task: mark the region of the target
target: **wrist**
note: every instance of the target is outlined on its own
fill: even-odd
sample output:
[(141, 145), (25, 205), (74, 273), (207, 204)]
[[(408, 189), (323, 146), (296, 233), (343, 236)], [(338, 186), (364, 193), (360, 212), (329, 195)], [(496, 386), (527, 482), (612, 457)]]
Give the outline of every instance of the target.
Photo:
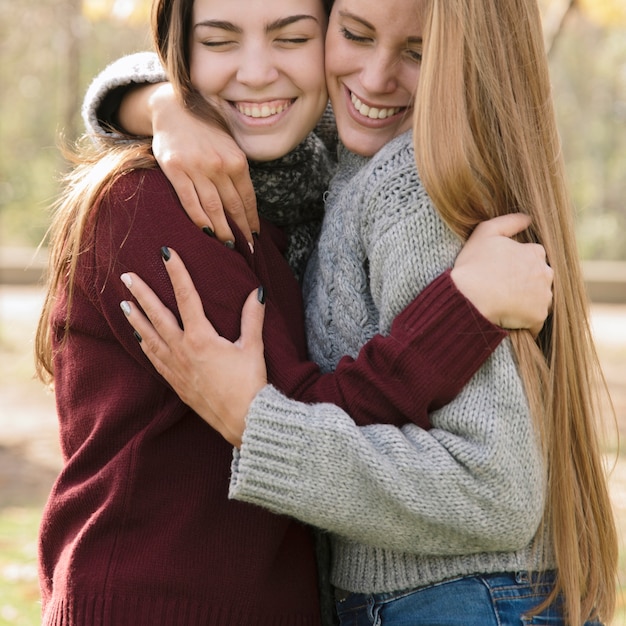
[(466, 272), (461, 268), (454, 266), (450, 272), (450, 278), (458, 290), (474, 307), (481, 315), (494, 325), (501, 326), (501, 317), (499, 313), (484, 288), (484, 282), (480, 281), (477, 282), (472, 272)]
[(166, 97), (166, 90), (171, 87), (169, 83), (141, 84), (132, 89), (123, 99), (119, 109), (119, 122), (128, 133), (143, 137), (152, 137), (154, 133), (154, 120), (161, 110)]

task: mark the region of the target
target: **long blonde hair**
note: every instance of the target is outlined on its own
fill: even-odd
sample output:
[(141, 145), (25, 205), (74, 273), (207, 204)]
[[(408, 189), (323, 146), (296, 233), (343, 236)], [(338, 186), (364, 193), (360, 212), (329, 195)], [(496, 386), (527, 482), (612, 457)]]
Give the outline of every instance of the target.
[(527, 331), (514, 331), (511, 336), (533, 415), (544, 445), (548, 470), (548, 490), (544, 526), (553, 547), (557, 566), (557, 586), (546, 604), (563, 593), (567, 623), (576, 626), (595, 615), (609, 621), (615, 606), (617, 555), (617, 537), (600, 450), (598, 428), (600, 391), (606, 390), (590, 331), (587, 302), (574, 234), (573, 212), (569, 197), (553, 107), (540, 15), (535, 0), (431, 0), (424, 30), (424, 57), (416, 100), (414, 135), (417, 162), (424, 185), (444, 219), (461, 238), (466, 239), (478, 222), (502, 213), (522, 211), (532, 216), (532, 226), (520, 239), (542, 243), (554, 273), (553, 310), (536, 342)]

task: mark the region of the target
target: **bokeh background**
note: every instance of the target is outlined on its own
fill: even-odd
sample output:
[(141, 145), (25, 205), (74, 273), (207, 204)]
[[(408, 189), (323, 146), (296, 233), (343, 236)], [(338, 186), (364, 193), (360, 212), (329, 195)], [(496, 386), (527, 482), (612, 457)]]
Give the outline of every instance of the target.
[[(60, 135), (71, 141), (83, 130), (79, 106), (91, 78), (108, 63), (124, 53), (148, 49), (151, 45), (148, 26), (150, 0), (0, 0), (0, 625), (34, 626), (39, 623), (39, 603), (36, 574), (36, 533), (44, 500), (60, 467), (53, 398), (33, 377), (32, 337), (42, 299), (41, 278), (46, 248), (35, 252), (44, 237), (63, 165), (58, 148)], [(611, 474), (612, 495), (623, 543), (626, 536), (626, 448), (620, 449), (618, 433), (626, 434), (626, 0), (541, 0), (557, 112), (571, 191), (575, 202), (580, 256), (583, 260), (592, 302), (594, 332), (615, 406), (618, 422), (613, 421), (607, 408), (605, 451)], [(626, 603), (623, 597), (615, 624), (626, 624)], [(626, 557), (621, 549), (620, 585), (626, 585)]]

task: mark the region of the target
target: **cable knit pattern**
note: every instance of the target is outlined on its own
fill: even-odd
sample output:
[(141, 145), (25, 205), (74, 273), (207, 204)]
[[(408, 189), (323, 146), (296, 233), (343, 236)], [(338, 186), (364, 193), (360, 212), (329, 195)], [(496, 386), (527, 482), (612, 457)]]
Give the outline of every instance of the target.
[[(538, 569), (542, 561), (532, 546), (543, 513), (546, 478), (540, 450), (509, 341), (504, 341), (454, 401), (431, 414), (432, 430), (426, 431), (410, 423), (400, 429), (381, 424), (358, 428), (346, 413), (328, 404), (309, 406), (289, 400), (270, 387), (260, 392), (250, 410), (243, 445), (234, 459), (230, 496), (294, 516), (332, 532), (332, 582), (340, 588), (357, 592), (383, 592), (415, 587), (470, 573)], [(386, 332), (394, 316), (408, 303), (417, 285), (419, 291), (452, 264), (461, 245), (434, 210), (418, 179), (410, 132), (392, 141), (369, 161), (341, 149), (339, 170), (327, 198), (327, 211), (319, 243), (309, 265), (305, 282), (309, 350), (326, 371), (334, 368), (342, 354), (356, 354), (363, 343), (377, 332)]]

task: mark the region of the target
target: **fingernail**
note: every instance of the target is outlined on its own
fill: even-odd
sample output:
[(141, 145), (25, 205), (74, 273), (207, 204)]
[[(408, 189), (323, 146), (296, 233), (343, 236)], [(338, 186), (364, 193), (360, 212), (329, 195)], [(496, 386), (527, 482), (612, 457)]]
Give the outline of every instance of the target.
[(252, 231), (252, 234), (255, 239), (258, 239), (259, 237), (259, 233), (256, 231)]
[(120, 277), (125, 286), (130, 289), (132, 285), (132, 280), (130, 275), (126, 273), (125, 273), (120, 276)]
[(142, 341), (142, 338), (140, 334), (135, 330), (134, 329), (133, 334), (134, 336), (139, 343), (143, 342)]
[(224, 245), (231, 250), (235, 248), (235, 244), (234, 241), (230, 240), (228, 240), (224, 242)]
[(249, 242), (248, 241), (248, 246), (250, 250), (251, 254), (254, 254), (254, 248), (253, 243)]
[(161, 249), (161, 255), (164, 261), (169, 261), (171, 257), (171, 254), (168, 247), (164, 245)]
[(128, 301), (122, 301), (121, 303), (120, 301), (120, 306), (124, 314), (128, 317), (131, 313), (131, 307)]
[(215, 238), (215, 232), (208, 226), (206, 226), (202, 228), (202, 231), (209, 236), (213, 238)]
[(262, 304), (265, 304), (266, 296), (265, 291), (263, 286), (262, 285), (258, 287), (257, 293), (257, 297), (258, 301)]

